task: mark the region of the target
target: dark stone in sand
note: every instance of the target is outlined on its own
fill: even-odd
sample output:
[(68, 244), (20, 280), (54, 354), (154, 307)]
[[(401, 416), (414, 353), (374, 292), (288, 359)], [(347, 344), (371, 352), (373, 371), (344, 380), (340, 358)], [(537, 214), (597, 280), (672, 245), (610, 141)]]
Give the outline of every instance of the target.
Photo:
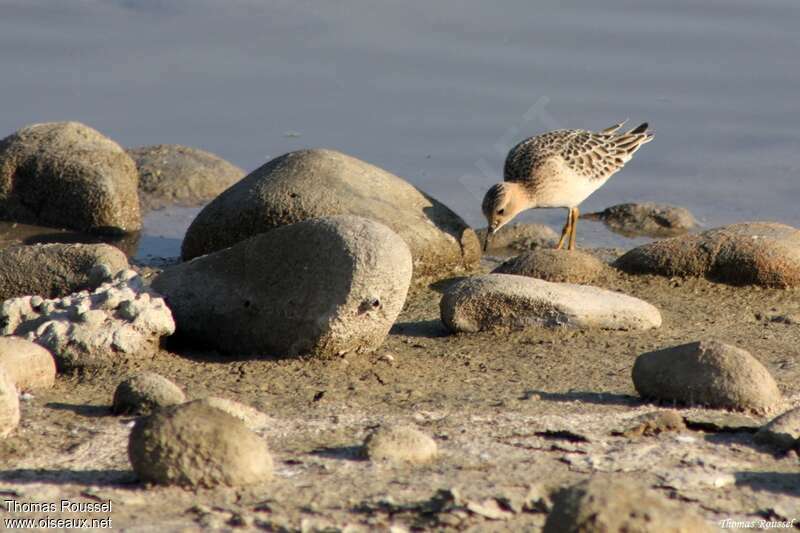
[(186, 399), (182, 390), (170, 380), (156, 373), (150, 372), (141, 372), (141, 373), (127, 377), (117, 386), (113, 399), (112, 412), (117, 415), (124, 414), (148, 415), (160, 408), (183, 403)]
[(407, 244), (414, 260), (414, 275), (443, 277), (449, 273), (472, 268), (478, 264), (481, 255), (479, 242), (473, 230), (457, 215), (438, 201), (426, 195), (401, 178), (368, 163), (333, 150), (313, 149), (289, 153), (266, 163), (220, 195), (201, 211), (189, 228), (182, 246), (182, 257), (188, 259), (225, 248), (254, 235), (303, 220), (335, 215), (354, 215), (375, 220), (395, 231)]
[(130, 435), (128, 451), (132, 466), (142, 482), (191, 487), (242, 486), (264, 482), (272, 477), (272, 459), (266, 443), (236, 418), (220, 410), (199, 402), (189, 402), (178, 406), (168, 407), (137, 421)]
[(26, 127), (0, 141), (0, 219), (26, 223), (104, 233), (116, 233), (137, 231), (142, 227), (137, 189), (138, 175), (134, 162), (119, 145), (88, 126), (75, 122), (35, 124)]
[(581, 251), (574, 250), (538, 249), (521, 254), (508, 260), (494, 269), (492, 273), (511, 274), (531, 277), (553, 282), (584, 283), (592, 283), (605, 269), (607, 265), (592, 255)]
[(616, 261), (613, 265), (628, 273), (689, 277), (707, 277), (713, 280), (736, 285), (749, 284), (783, 288), (800, 286), (800, 231), (790, 226), (777, 223), (761, 222), (746, 222), (714, 229), (695, 235), (687, 235), (651, 243), (632, 249)]
[(168, 268), (153, 281), (152, 287), (164, 296), (176, 320), (179, 335), (208, 347), (235, 354), (313, 355), (331, 356), (341, 352), (374, 350), (382, 343), (404, 304), (412, 273), (411, 255), (404, 241), (383, 224), (364, 218), (352, 216), (336, 216), (304, 221), (279, 228), (243, 241), (229, 248)]
[(710, 533), (716, 530), (698, 515), (675, 502), (670, 501), (656, 492), (634, 481), (616, 478), (595, 477), (559, 491), (553, 496), (553, 508), (548, 516), (543, 529), (543, 533), (621, 533), (626, 532), (649, 533)]
[(763, 365), (745, 350), (715, 341), (700, 341), (651, 352), (640, 355), (633, 366), (632, 375), (635, 388), (643, 398), (716, 408), (762, 412), (770, 411), (781, 401), (782, 397), (774, 379)]
[(0, 302), (11, 298), (28, 295), (37, 295), (49, 298), (61, 297), (81, 290), (92, 289), (109, 280), (117, 273), (127, 269), (129, 265), (126, 255), (116, 247), (104, 244), (48, 244), (46, 245), (27, 245), (13, 246), (0, 250)]
[(584, 214), (581, 218), (593, 220), (599, 220), (605, 223), (608, 228), (617, 233), (631, 237), (639, 236), (662, 237), (670, 237), (684, 234), (698, 225), (697, 221), (693, 215), (685, 208), (664, 204), (646, 202), (644, 203), (629, 203), (612, 206), (600, 212)]
[(211, 153), (199, 149), (178, 145), (165, 145), (161, 144), (130, 149), (126, 150), (136, 163), (140, 176), (139, 191), (143, 209), (155, 209), (175, 204), (187, 206), (200, 205), (206, 201), (212, 199), (241, 179), (246, 174), (242, 169)]

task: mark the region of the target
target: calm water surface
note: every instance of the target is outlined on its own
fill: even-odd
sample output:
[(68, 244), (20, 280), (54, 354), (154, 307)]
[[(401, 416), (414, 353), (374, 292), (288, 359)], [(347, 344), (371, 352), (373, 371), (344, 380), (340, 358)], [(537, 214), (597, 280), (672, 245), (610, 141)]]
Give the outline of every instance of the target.
[[(337, 148), (399, 174), (449, 205), (473, 225), (482, 225), (479, 203), (485, 189), (500, 178), (506, 150), (524, 137), (558, 127), (602, 128), (624, 118), (650, 122), (657, 135), (623, 171), (582, 205), (588, 211), (627, 201), (659, 201), (687, 206), (708, 226), (750, 219), (769, 219), (800, 226), (800, 30), (800, 3), (793, 0), (759, 2), (721, 1), (499, 2), (441, 0), (437, 2), (296, 1), (112, 0), (0, 0), (0, 88), (3, 97), (0, 136), (33, 122), (79, 119), (127, 146), (174, 142), (208, 149), (249, 170), (286, 151), (317, 146)], [(150, 215), (139, 254), (174, 255), (193, 211), (177, 210)], [(578, 230), (583, 244), (629, 246), (634, 242), (607, 232), (600, 224), (584, 222)], [(561, 225), (563, 212), (531, 211), (522, 220)]]

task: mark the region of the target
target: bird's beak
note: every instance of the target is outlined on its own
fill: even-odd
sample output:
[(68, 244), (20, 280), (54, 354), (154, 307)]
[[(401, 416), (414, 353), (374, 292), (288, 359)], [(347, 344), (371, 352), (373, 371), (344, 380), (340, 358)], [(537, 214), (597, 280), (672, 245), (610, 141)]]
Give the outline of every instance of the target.
[(491, 238), (496, 231), (496, 229), (492, 228), (487, 228), (486, 237), (485, 235), (483, 250), (484, 254), (487, 251), (490, 238)]

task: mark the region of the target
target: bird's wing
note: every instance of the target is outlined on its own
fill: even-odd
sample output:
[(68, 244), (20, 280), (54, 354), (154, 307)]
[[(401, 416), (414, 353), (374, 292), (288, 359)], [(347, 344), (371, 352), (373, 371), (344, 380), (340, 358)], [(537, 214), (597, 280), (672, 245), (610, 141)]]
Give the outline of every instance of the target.
[(635, 152), (644, 144), (652, 140), (653, 134), (647, 131), (648, 124), (644, 123), (637, 127), (621, 134), (615, 134), (622, 124), (616, 125), (599, 132), (593, 132), (582, 130), (572, 130), (562, 139), (560, 154), (570, 169), (577, 173), (592, 179), (606, 179), (619, 170), (630, 160)]

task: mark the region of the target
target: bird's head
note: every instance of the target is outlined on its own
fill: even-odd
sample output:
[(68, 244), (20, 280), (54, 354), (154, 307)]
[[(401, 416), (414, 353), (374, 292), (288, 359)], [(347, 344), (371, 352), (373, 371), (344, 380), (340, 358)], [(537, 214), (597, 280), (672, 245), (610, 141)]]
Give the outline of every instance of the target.
[(511, 182), (502, 182), (494, 185), (489, 189), (484, 197), (482, 204), (482, 210), (487, 222), (487, 232), (484, 244), (484, 251), (486, 251), (490, 237), (511, 220), (520, 212), (526, 208), (526, 205), (523, 198), (523, 193), (518, 184)]

